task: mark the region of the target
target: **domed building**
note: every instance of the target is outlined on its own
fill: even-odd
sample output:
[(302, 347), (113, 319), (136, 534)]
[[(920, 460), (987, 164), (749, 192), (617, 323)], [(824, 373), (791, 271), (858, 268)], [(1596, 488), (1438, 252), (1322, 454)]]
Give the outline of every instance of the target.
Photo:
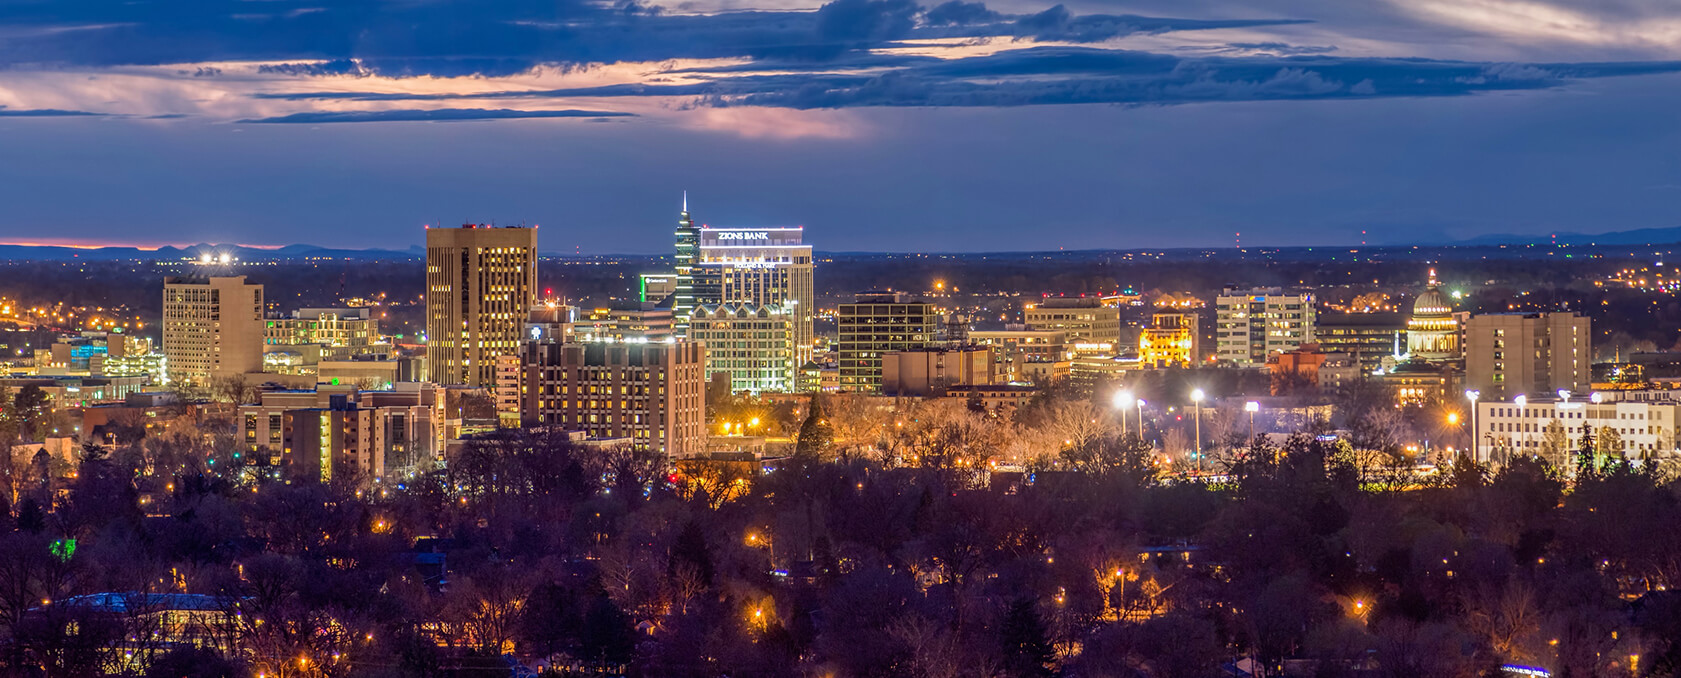
[(1459, 328), (1448, 296), (1441, 291), (1435, 273), (1432, 268), (1427, 289), (1416, 299), (1407, 326), (1407, 353), (1412, 360), (1431, 362), (1451, 361), (1460, 358)]

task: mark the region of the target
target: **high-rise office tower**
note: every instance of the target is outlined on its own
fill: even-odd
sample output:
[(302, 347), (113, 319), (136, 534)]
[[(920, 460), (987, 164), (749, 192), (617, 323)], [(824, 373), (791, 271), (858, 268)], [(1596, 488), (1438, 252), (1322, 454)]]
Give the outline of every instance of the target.
[(940, 315), (931, 303), (911, 300), (905, 293), (885, 292), (868, 292), (858, 294), (854, 303), (840, 303), (837, 315), (840, 390), (879, 394), (883, 387), (884, 354), (926, 348), (935, 342)]
[(697, 305), (744, 305), (762, 308), (785, 309), (793, 315), (792, 348), (797, 366), (812, 360), (815, 306), (812, 246), (803, 243), (803, 227), (757, 228), (715, 228), (704, 226), (699, 231), (699, 255), (693, 277), (694, 299)]
[(688, 209), (685, 193), (676, 236), (674, 263), (676, 281), (672, 308), (674, 332), (679, 336), (687, 336), (689, 316), (697, 304), (695, 292), (694, 270), (699, 255), (700, 229), (696, 228)]
[(263, 286), (245, 283), (245, 276), (228, 277), (171, 277), (165, 279), (162, 322), (163, 351), (170, 379), (206, 386), (211, 379), (261, 372), (264, 336), (263, 313)]
[(495, 385), (496, 357), (517, 352), (531, 307), (535, 304), (537, 236), (535, 228), (474, 226), (470, 224), (459, 228), (431, 228), (427, 230), (427, 364), (429, 379), (443, 385), (462, 384), (489, 387)]

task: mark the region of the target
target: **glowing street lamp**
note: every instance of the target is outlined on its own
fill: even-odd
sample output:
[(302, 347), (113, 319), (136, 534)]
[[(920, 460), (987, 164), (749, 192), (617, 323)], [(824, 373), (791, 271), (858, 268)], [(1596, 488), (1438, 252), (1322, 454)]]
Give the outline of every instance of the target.
[(1473, 461), (1480, 461), (1481, 457), (1478, 451), (1478, 432), (1476, 423), (1477, 409), (1477, 402), (1480, 397), (1480, 391), (1473, 389), (1466, 389), (1464, 394), (1469, 404), (1471, 415), (1470, 445), (1473, 457)]
[(1125, 415), (1125, 409), (1129, 409), (1132, 406), (1134, 399), (1132, 395), (1129, 391), (1122, 390), (1115, 393), (1113, 397), (1113, 405), (1120, 414), (1120, 418), (1122, 426), (1122, 432), (1123, 437), (1127, 432), (1127, 425)]
[(1205, 397), (1205, 392), (1199, 388), (1193, 390), (1191, 394), (1191, 398), (1195, 404), (1195, 417), (1194, 422), (1196, 455), (1197, 461), (1197, 469), (1200, 474), (1202, 468), (1202, 450), (1200, 434), (1200, 418), (1201, 404)]
[(1252, 443), (1255, 437), (1254, 422), (1255, 415), (1261, 407), (1257, 401), (1247, 401), (1244, 408), (1249, 415), (1250, 433), (1250, 439)]

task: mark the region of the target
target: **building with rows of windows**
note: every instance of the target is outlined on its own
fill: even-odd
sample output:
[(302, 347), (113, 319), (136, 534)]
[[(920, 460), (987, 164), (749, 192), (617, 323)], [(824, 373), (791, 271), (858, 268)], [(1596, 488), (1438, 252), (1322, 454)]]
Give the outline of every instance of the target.
[(656, 451), (672, 457), (691, 456), (705, 451), (705, 346), (695, 341), (567, 343), (539, 340), (522, 345), (518, 390), (522, 423), (578, 432), (595, 439), (623, 439), (636, 449)]

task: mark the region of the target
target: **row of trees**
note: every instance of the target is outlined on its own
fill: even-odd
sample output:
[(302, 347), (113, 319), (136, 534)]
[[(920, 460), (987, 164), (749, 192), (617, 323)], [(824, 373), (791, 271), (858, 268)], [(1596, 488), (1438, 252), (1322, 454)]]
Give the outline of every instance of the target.
[[(1480, 676), (1505, 663), (1544, 666), (1563, 676), (1674, 676), (1681, 662), (1681, 603), (1667, 593), (1681, 575), (1681, 493), (1664, 468), (1604, 460), (1578, 468), (1571, 486), (1547, 459), (1516, 455), (1495, 474), (1464, 460), (1430, 475), (1352, 446), (1300, 434), (1278, 449), (1259, 439), (1238, 439), (1219, 455), (1220, 484), (1187, 482), (1162, 463), (1155, 447), (1089, 397), (1039, 402), (1012, 418), (952, 400), (889, 408), (845, 398), (818, 399), (794, 429), (797, 454), (767, 470), (755, 463), (667, 462), (644, 452), (579, 448), (539, 431), (507, 430), (476, 440), (439, 472), (367, 486), (325, 485), (242, 471), (220, 435), (150, 435), (108, 454), (90, 447), (69, 479), (19, 492), (0, 529), (0, 673), (171, 675), (196, 675), (412, 676), (506, 674), (504, 654), (652, 676), (1208, 676), (1237, 661), (1280, 675)], [(173, 644), (182, 631), (160, 624), (163, 593), (202, 594), (218, 608), (193, 630), (210, 650)], [(118, 611), (79, 603), (77, 596), (116, 592), (129, 602)], [(1020, 462), (1026, 472), (995, 470), (1005, 461)]]

